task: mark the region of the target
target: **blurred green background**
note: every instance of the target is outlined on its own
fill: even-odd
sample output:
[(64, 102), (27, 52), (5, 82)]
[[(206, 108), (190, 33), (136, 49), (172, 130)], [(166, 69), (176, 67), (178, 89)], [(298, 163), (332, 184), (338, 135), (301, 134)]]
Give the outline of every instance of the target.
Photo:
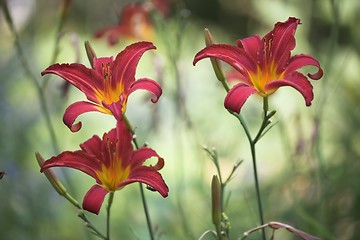
[[(216, 170), (202, 146), (215, 147), (219, 155), (223, 175), (227, 177), (236, 161), (244, 160), (227, 189), (231, 194), (226, 210), (231, 224), (231, 235), (234, 240), (245, 231), (259, 224), (253, 179), (250, 150), (240, 123), (223, 108), (225, 92), (217, 80), (208, 60), (200, 61), (195, 68), (192, 64), (194, 55), (204, 47), (203, 28), (209, 28), (216, 42), (232, 44), (237, 40), (257, 33), (262, 36), (272, 29), (274, 24), (294, 15), (302, 20), (296, 33), (297, 45), (293, 53), (309, 53), (319, 60), (324, 70), (324, 77), (319, 81), (313, 81), (315, 97), (311, 107), (306, 107), (302, 96), (292, 88), (283, 88), (270, 97), (270, 108), (278, 111), (273, 120), (278, 122), (257, 145), (258, 167), (266, 221), (279, 221), (325, 239), (360, 240), (360, 109), (360, 30), (360, 2), (356, 0), (307, 0), (301, 1), (279, 0), (194, 0), (187, 0), (175, 6), (172, 15), (165, 19), (160, 16), (155, 23), (155, 36), (152, 40), (158, 49), (145, 54), (138, 66), (137, 77), (149, 77), (162, 83), (163, 95), (155, 106), (148, 100), (148, 96), (140, 91), (131, 95), (127, 113), (136, 130), (140, 143), (146, 142), (166, 160), (162, 174), (170, 189), (168, 198), (164, 199), (157, 193), (146, 191), (152, 220), (160, 239), (197, 239), (205, 230), (212, 229), (210, 183)], [(0, 239), (51, 239), (94, 239), (77, 216), (77, 210), (54, 191), (44, 175), (40, 173), (34, 154), (38, 150), (46, 159), (59, 153), (54, 150), (35, 86), (23, 69), (14, 45), (14, 38), (1, 11), (0, 23), (0, 170), (7, 173), (0, 181)], [(73, 0), (60, 35), (56, 37), (62, 1), (28, 0), (8, 0), (9, 5), (25, 56), (40, 85), (44, 79), (39, 73), (50, 65), (56, 39), (59, 36), (59, 53), (56, 62), (80, 62), (89, 65), (82, 43), (89, 39), (98, 56), (114, 56), (134, 40), (122, 39), (115, 46), (109, 46), (105, 39), (94, 39), (93, 33), (104, 26), (116, 24), (118, 11), (124, 5), (124, 1)], [(50, 79), (45, 91), (46, 103), (49, 109), (60, 151), (79, 149), (78, 145), (95, 134), (101, 135), (116, 125), (111, 117), (96, 113), (88, 113), (80, 117), (84, 128), (78, 133), (71, 133), (62, 122), (62, 115), (68, 104), (86, 98), (72, 86), (65, 98), (62, 92), (64, 81), (55, 76)], [(111, 217), (113, 239), (149, 239), (137, 183), (116, 192)], [(65, 173), (71, 179), (65, 186), (79, 202), (95, 180), (80, 172), (70, 169), (55, 169), (62, 180)], [(262, 100), (252, 96), (246, 103), (242, 112), (252, 132), (257, 131), (261, 120)], [(105, 231), (106, 200), (99, 216), (87, 215), (99, 229)], [(284, 230), (278, 230), (276, 239), (298, 239)], [(247, 239), (261, 239), (257, 233)]]

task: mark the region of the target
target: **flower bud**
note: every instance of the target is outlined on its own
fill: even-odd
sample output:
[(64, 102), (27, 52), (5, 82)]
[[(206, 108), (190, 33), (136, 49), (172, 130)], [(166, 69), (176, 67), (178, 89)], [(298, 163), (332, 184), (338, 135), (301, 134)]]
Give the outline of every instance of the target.
[(61, 12), (62, 16), (66, 16), (69, 12), (70, 6), (72, 2), (72, 0), (63, 0), (61, 3)]
[(212, 179), (211, 187), (212, 197), (212, 221), (215, 226), (219, 226), (221, 222), (221, 189), (219, 180), (217, 176), (218, 175), (214, 175)]
[(92, 68), (94, 68), (94, 58), (96, 58), (96, 56), (95, 52), (90, 44), (90, 42), (89, 41), (85, 41), (85, 47), (87, 55), (88, 58)]
[[(222, 82), (226, 80), (225, 79), (221, 66), (221, 64), (218, 59), (213, 58), (210, 58), (212, 66), (216, 75), (217, 79)], [(210, 32), (206, 27), (204, 31), (205, 38), (205, 42), (206, 46), (210, 46), (214, 44), (215, 44), (214, 40)]]
[[(61, 182), (58, 179), (54, 173), (51, 169), (48, 169), (44, 170), (44, 173), (47, 178), (56, 191), (62, 196), (64, 196), (68, 193), (67, 192), (65, 188)], [(45, 162), (43, 158), (40, 154), (41, 153), (36, 152), (35, 155), (38, 163), (40, 167), (41, 168)]]

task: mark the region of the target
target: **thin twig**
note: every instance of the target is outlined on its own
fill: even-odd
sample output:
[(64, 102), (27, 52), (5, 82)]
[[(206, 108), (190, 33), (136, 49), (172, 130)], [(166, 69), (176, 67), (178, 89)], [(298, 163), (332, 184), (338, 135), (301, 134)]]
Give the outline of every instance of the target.
[[(140, 181), (139, 183), (139, 187), (144, 211), (147, 223), (150, 239), (153, 240), (155, 239), (150, 216), (146, 199), (144, 191), (143, 185)], [(135, 146), (136, 149), (139, 149), (139, 145), (136, 138), (135, 132), (131, 124), (128, 119), (124, 114), (123, 116), (124, 120), (129, 130), (132, 133), (133, 137), (133, 142)]]

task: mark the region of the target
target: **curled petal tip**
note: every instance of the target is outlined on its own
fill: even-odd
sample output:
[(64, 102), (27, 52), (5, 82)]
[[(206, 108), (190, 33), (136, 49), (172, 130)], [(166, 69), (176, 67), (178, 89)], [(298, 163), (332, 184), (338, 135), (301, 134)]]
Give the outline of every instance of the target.
[(164, 166), (164, 164), (165, 166), (164, 159), (160, 157), (159, 156), (158, 161), (155, 166), (153, 166), (154, 169), (158, 171), (162, 169)]
[(156, 103), (157, 103), (159, 99), (160, 98), (156, 96), (152, 98), (151, 97), (151, 102)]
[(131, 85), (131, 86), (128, 93), (129, 94), (135, 91), (140, 89), (145, 90), (153, 94), (155, 96), (150, 100), (154, 103), (156, 103), (161, 96), (162, 94), (162, 89), (160, 85), (155, 81), (147, 78), (142, 78), (137, 80)]
[(80, 122), (77, 123), (72, 125), (73, 126), (68, 126), (72, 133), (73, 132), (77, 132), (81, 129), (82, 125), (82, 123)]
[(314, 95), (313, 94), (309, 96), (304, 96), (305, 104), (308, 108), (309, 107), (312, 105), (313, 98), (314, 100)]
[(82, 114), (86, 112), (95, 111), (100, 111), (99, 106), (89, 102), (82, 101), (80, 102), (76, 102), (72, 104), (66, 109), (64, 114), (63, 117), (63, 121), (66, 126), (73, 132), (76, 132), (80, 130), (82, 126), (81, 122), (74, 123), (77, 117)]
[(318, 71), (318, 72), (314, 74), (310, 74), (309, 72), (308, 77), (314, 80), (320, 80), (318, 79), (322, 78), (323, 74), (323, 71), (320, 67)]

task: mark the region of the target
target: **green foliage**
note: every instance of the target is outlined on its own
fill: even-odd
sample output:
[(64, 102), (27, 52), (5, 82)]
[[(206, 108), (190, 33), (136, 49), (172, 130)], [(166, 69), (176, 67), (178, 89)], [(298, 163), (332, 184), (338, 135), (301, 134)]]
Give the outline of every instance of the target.
[[(140, 143), (148, 142), (167, 161), (162, 173), (170, 188), (169, 197), (165, 199), (146, 191), (156, 235), (161, 239), (196, 239), (208, 229), (212, 229), (210, 182), (217, 170), (201, 147), (202, 145), (215, 146), (219, 153), (218, 160), (224, 176), (231, 175), (235, 161), (245, 159), (226, 186), (231, 195), (225, 207), (231, 225), (230, 233), (232, 240), (258, 225), (256, 195), (253, 187), (251, 157), (245, 135), (237, 121), (223, 109), (224, 92), (211, 69), (210, 63), (199, 63), (195, 69), (191, 64), (194, 54), (204, 46), (203, 29), (208, 27), (217, 42), (231, 42), (270, 29), (275, 22), (285, 20), (290, 16), (298, 16), (303, 24), (299, 26), (296, 51), (312, 54), (322, 62), (325, 77), (314, 85), (315, 99), (311, 108), (305, 108), (301, 96), (289, 97), (293, 90), (281, 90), (269, 99), (271, 109), (277, 109), (277, 114), (273, 117), (278, 123), (259, 141), (257, 159), (266, 220), (283, 222), (323, 239), (360, 240), (359, 228), (360, 210), (360, 142), (359, 79), (360, 45), (358, 28), (360, 5), (357, 0), (253, 1), (204, 1), (209, 6), (199, 6), (191, 1), (185, 1), (185, 6), (192, 12), (180, 34), (173, 27), (167, 31), (182, 38), (177, 62), (179, 73), (176, 72), (166, 56), (169, 47), (176, 47), (161, 40), (167, 37), (166, 32), (159, 33), (154, 42), (163, 65), (163, 95), (156, 106), (143, 102), (143, 94), (133, 94), (128, 104), (141, 103), (141, 111), (129, 111), (128, 116), (135, 128)], [(15, 47), (13, 36), (2, 17), (0, 43), (0, 170), (6, 173), (0, 180), (0, 239), (94, 239), (77, 216), (79, 211), (58, 195), (40, 171), (33, 153), (40, 151), (45, 159), (59, 153), (52, 147), (50, 134), (38, 100), (38, 91), (22, 65)], [(31, 72), (41, 86), (45, 80), (39, 75), (52, 61), (54, 49), (60, 48), (57, 62), (73, 62), (77, 60), (89, 66), (82, 43), (89, 39), (98, 56), (114, 55), (129, 42), (125, 40), (110, 48), (104, 39), (94, 39), (92, 33), (103, 26), (116, 23), (118, 2), (88, 1), (74, 1), (57, 37), (59, 16), (58, 7), (54, 2), (41, 0), (27, 3), (9, 4), (25, 58), (30, 64)], [(113, 126), (112, 120), (94, 113), (81, 117), (87, 123), (80, 134), (71, 134), (61, 121), (64, 109), (73, 99), (85, 98), (71, 89), (65, 98), (61, 91), (64, 81), (54, 77), (47, 80), (44, 95), (59, 144), (59, 151), (78, 148), (78, 144), (95, 134), (102, 134)], [(119, 239), (148, 239), (148, 234), (137, 185), (132, 185), (116, 193), (112, 207), (112, 235)], [(70, 176), (72, 194), (80, 203), (86, 191), (95, 182), (75, 171), (58, 172), (58, 177)], [(244, 114), (251, 132), (256, 131), (261, 123), (261, 101), (255, 98), (246, 102)], [(145, 57), (138, 75), (156, 75), (153, 63)], [(99, 218), (105, 218), (105, 207), (97, 218), (87, 214), (93, 224), (105, 230), (105, 224)], [(287, 232), (278, 230), (277, 239), (298, 239)], [(174, 80), (177, 73), (180, 80), (183, 94), (177, 95), (178, 83)], [(176, 17), (169, 17), (167, 24), (177, 26)], [(248, 240), (260, 238), (255, 232)], [(179, 116), (179, 107), (188, 114)], [(210, 232), (205, 239), (212, 239)]]

